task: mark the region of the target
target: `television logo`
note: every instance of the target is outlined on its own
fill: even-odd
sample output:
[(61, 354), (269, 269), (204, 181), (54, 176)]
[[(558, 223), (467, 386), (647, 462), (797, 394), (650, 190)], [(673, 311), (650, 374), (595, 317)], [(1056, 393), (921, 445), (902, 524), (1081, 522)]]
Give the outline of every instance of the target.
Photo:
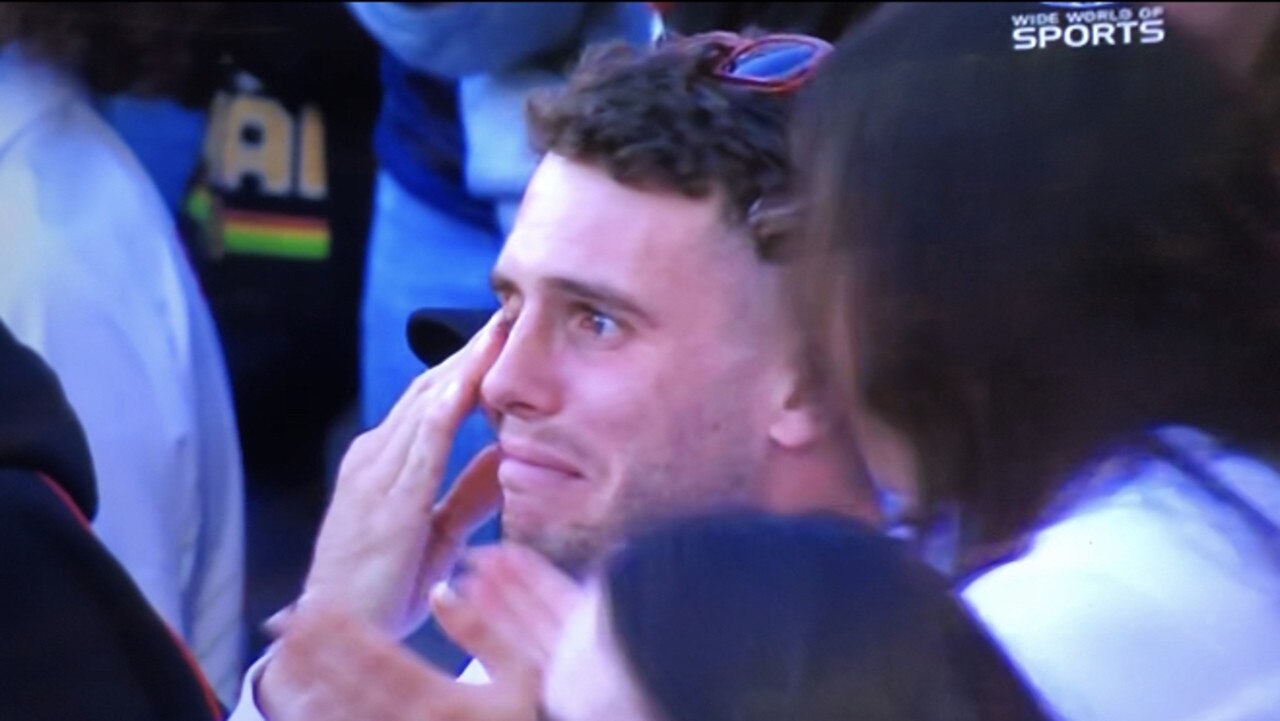
[(1051, 11), (1015, 14), (1011, 16), (1013, 50), (1018, 51), (1044, 50), (1057, 45), (1073, 49), (1108, 46), (1150, 45), (1163, 42), (1166, 34), (1163, 6), (1144, 5), (1134, 8), (1122, 3), (1040, 3), (1056, 9)]

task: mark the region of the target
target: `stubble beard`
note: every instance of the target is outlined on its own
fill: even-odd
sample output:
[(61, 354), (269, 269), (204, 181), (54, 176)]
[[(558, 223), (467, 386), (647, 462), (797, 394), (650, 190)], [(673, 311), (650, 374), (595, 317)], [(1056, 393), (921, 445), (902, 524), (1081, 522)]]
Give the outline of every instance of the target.
[(619, 486), (620, 492), (611, 502), (603, 518), (591, 522), (570, 520), (566, 523), (513, 533), (504, 528), (503, 539), (529, 547), (543, 555), (564, 572), (578, 579), (586, 577), (612, 554), (627, 538), (662, 524), (682, 518), (750, 507), (759, 470), (737, 459), (721, 459), (715, 462), (700, 464), (659, 463), (632, 470)]

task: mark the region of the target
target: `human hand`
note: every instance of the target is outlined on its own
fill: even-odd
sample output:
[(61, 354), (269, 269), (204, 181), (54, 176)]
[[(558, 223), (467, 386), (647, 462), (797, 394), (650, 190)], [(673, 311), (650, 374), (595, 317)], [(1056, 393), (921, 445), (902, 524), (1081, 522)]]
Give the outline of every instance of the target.
[(431, 610), (442, 629), (460, 646), (475, 656), (495, 678), (504, 674), (503, 664), (512, 664), (514, 673), (521, 673), (524, 666), (532, 666), (540, 674), (547, 666), (569, 615), (583, 594), (576, 582), (539, 553), (520, 545), (505, 543), (476, 548), (467, 553), (463, 563), (466, 572), (448, 586), (440, 584), (431, 593)]
[(446, 499), (433, 508), (454, 436), (464, 416), (476, 405), (479, 383), (501, 349), (506, 330), (495, 316), (459, 353), (416, 378), (381, 425), (356, 438), (341, 463), (332, 499), (317, 540), (313, 559), (298, 606), (314, 602), (345, 610), (398, 638), (418, 628), (427, 616), (426, 590), (447, 572), (469, 534), (500, 506), (501, 495), (496, 476), (498, 457), (494, 447), (485, 450), (464, 470)]
[(395, 639), (350, 613), (316, 602), (302, 608), (277, 625), (282, 634), (264, 674), (272, 675), (272, 695), (258, 699), (265, 717), (275, 721), (350, 721), (354, 719), (378, 719), (382, 721), (536, 721), (540, 676), (528, 670), (512, 675), (512, 665), (500, 663), (495, 667), (507, 670), (487, 685), (471, 685), (458, 682), (400, 646)]
[(263, 687), (270, 683), (271, 695), (259, 695), (260, 707), (271, 721), (324, 721), (361, 718), (427, 721), (536, 721), (543, 676), (565, 620), (581, 593), (574, 582), (535, 552), (512, 544), (475, 549), (466, 558), (467, 574), (456, 582), (456, 591), (442, 584), (431, 593), (431, 606), (443, 629), (481, 663), (491, 680), (486, 686), (458, 683), (398, 646), (394, 639), (347, 612), (315, 601), (275, 626), (283, 635), (264, 674)]

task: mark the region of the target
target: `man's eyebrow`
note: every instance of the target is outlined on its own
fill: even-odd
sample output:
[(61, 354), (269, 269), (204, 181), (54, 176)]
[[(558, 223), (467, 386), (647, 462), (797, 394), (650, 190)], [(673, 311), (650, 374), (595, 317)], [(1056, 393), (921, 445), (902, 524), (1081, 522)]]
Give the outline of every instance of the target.
[(499, 296), (508, 295), (516, 291), (517, 287), (515, 282), (495, 268), (490, 275), (490, 286), (494, 293)]
[(648, 323), (653, 324), (653, 318), (638, 303), (619, 291), (607, 287), (586, 282), (562, 277), (553, 277), (543, 281), (549, 288), (564, 294), (574, 296), (609, 309), (631, 314)]
[[(653, 317), (637, 302), (620, 292), (605, 286), (563, 277), (551, 277), (538, 281), (552, 291), (578, 298), (614, 311), (618, 311), (636, 316), (640, 320), (650, 324), (654, 323)], [(490, 275), (490, 284), (494, 293), (500, 297), (520, 293), (520, 287), (516, 281), (495, 268)]]

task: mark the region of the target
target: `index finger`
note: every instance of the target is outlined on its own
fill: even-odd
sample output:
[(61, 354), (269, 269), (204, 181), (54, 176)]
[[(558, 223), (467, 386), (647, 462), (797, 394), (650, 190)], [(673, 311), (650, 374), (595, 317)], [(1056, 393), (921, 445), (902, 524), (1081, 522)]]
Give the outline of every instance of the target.
[[(419, 374), (410, 384), (383, 421), (383, 425), (388, 427), (400, 424), (406, 416), (410, 415), (409, 409), (415, 400), (422, 392), (436, 383), (444, 376), (449, 374), (451, 368), (456, 365), (460, 359), (470, 358), (478, 353), (483, 354), (489, 347), (505, 336), (505, 328), (500, 319), (502, 315), (500, 310), (494, 314), (479, 331), (474, 334), (463, 347), (437, 366), (428, 369)], [(492, 364), (494, 359), (490, 358), (481, 374)]]
[(404, 422), (418, 421), (419, 425), (412, 434), (406, 434), (411, 445), (390, 492), (404, 496), (413, 506), (425, 508), (434, 497), (441, 481), (455, 435), (466, 414), (477, 404), (479, 387), (484, 375), (492, 366), (501, 350), (505, 335), (502, 324), (494, 321), (474, 339), (475, 343), (439, 367), (440, 378), (427, 388), (412, 406), (412, 416)]

